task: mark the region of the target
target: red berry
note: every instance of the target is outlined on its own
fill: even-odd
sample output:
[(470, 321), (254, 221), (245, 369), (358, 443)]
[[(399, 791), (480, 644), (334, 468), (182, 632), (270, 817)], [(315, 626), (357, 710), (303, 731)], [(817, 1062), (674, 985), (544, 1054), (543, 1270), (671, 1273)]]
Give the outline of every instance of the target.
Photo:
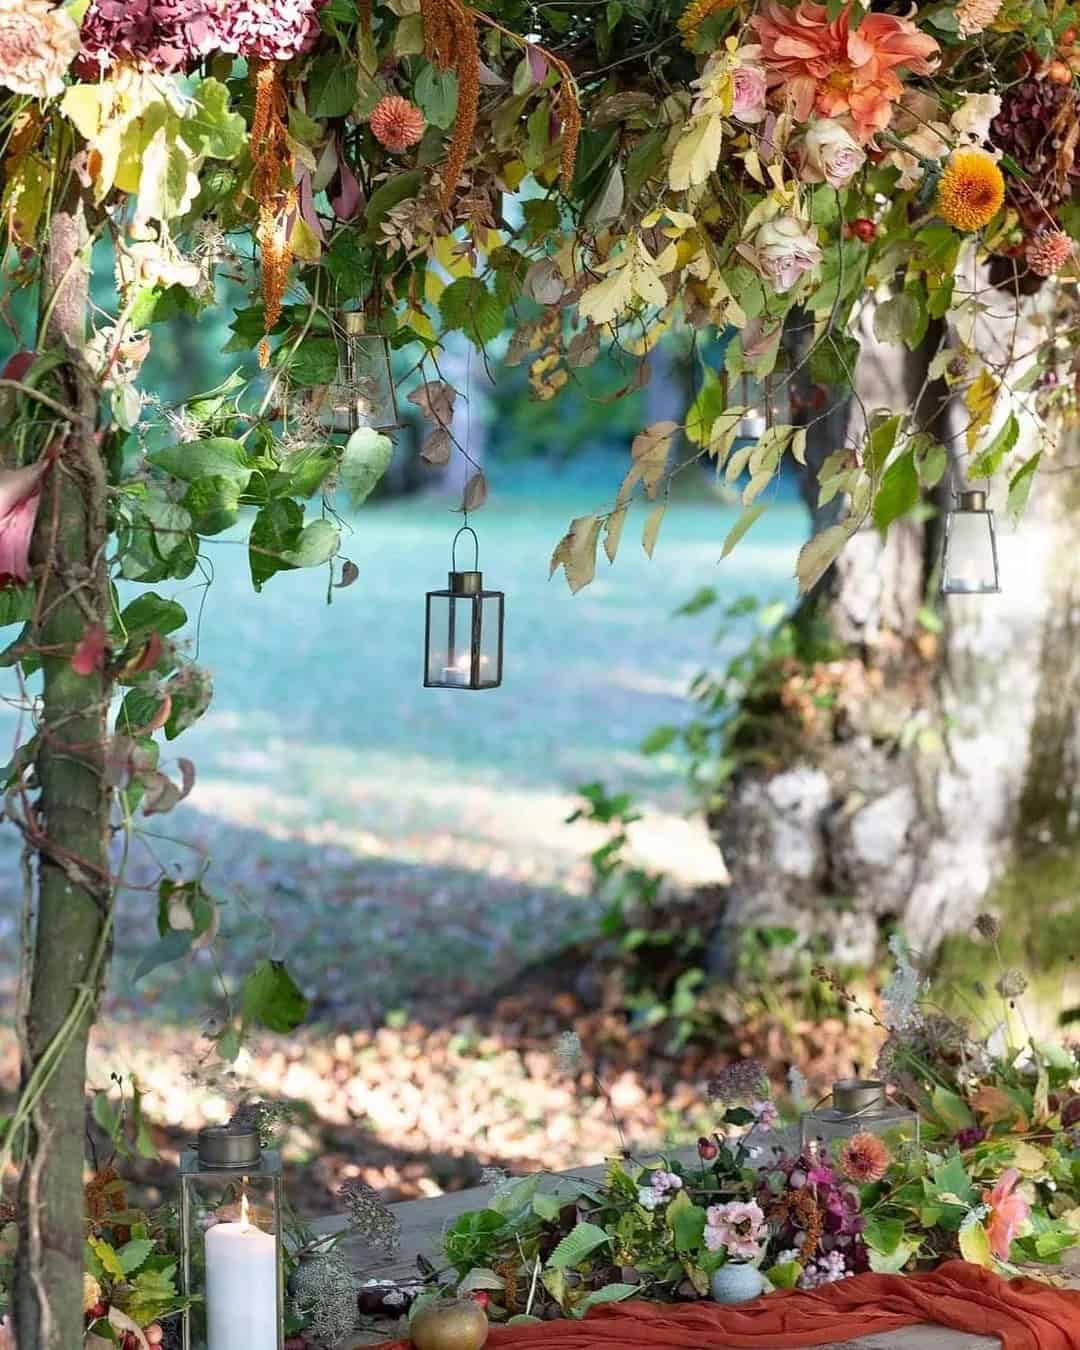
[(485, 1310), (490, 1305), (490, 1294), (485, 1291), (480, 1290), (472, 1292), (470, 1296), (473, 1302)]
[(855, 219), (848, 224), (847, 229), (848, 237), (858, 239), (862, 242), (869, 243), (876, 237), (877, 227), (873, 221), (865, 217)]
[(106, 1316), (108, 1309), (105, 1303), (100, 1301), (90, 1308), (87, 1315), (92, 1320), (96, 1320)]
[(712, 1161), (718, 1156), (719, 1148), (715, 1142), (703, 1136), (697, 1142), (697, 1147), (700, 1158), (704, 1161)]

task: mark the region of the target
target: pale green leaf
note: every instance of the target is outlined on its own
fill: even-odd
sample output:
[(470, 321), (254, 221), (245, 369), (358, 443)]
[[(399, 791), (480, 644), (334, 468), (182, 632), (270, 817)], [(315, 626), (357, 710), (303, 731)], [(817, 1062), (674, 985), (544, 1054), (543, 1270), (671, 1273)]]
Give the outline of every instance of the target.
[(842, 525), (836, 525), (828, 528), (811, 538), (800, 551), (796, 566), (796, 572), (801, 593), (808, 593), (833, 563), (850, 537), (848, 528)]
[(364, 502), (389, 468), (393, 453), (393, 444), (390, 438), (371, 428), (359, 428), (350, 435), (344, 449), (340, 469), (340, 481), (348, 496), (351, 504), (355, 508)]
[(726, 558), (757, 521), (766, 508), (766, 503), (756, 503), (743, 511), (739, 518), (729, 531), (724, 541), (721, 554), (721, 559)]

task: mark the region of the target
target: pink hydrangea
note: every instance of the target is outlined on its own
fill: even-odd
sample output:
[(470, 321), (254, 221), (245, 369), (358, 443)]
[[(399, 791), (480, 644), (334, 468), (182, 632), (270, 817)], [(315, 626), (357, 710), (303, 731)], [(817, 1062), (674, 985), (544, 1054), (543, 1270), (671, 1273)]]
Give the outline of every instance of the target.
[(306, 53), (315, 45), (320, 33), (319, 12), (328, 0), (239, 0), (226, 6), (220, 19), (221, 49), (251, 59), (284, 62)]

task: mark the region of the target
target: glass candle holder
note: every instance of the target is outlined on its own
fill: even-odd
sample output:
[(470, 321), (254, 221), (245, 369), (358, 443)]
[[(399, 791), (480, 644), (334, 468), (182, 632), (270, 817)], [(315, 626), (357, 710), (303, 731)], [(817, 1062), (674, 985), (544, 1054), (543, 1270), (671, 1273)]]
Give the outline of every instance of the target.
[(1000, 592), (1000, 584), (994, 513), (986, 507), (986, 494), (981, 491), (966, 491), (958, 494), (955, 507), (946, 513), (941, 590), (945, 594), (986, 594)]
[[(472, 571), (458, 571), (454, 554), (447, 589), (427, 593), (426, 599), (424, 687), (478, 690), (497, 688), (502, 682), (504, 606), (504, 593), (484, 590), (482, 573), (476, 569), (477, 556)], [(466, 531), (476, 537), (470, 527), (464, 527), (455, 538)]]
[(192, 1301), (183, 1318), (183, 1350), (283, 1350), (283, 1260), (282, 1183), (280, 1155), (261, 1149), (257, 1130), (247, 1126), (211, 1126), (200, 1131), (197, 1148), (183, 1153), (180, 1166), (181, 1272), (184, 1294)]
[(833, 1154), (842, 1143), (858, 1134), (866, 1132), (882, 1137), (894, 1152), (904, 1145), (918, 1146), (920, 1135), (918, 1114), (888, 1097), (885, 1084), (876, 1080), (850, 1079), (835, 1082), (827, 1102), (802, 1115), (800, 1122), (800, 1143), (803, 1154), (820, 1149)]
[(328, 431), (348, 435), (364, 426), (383, 431), (395, 430), (399, 423), (389, 346), (383, 334), (365, 332), (365, 315), (357, 310), (339, 314), (340, 330), (336, 335), (338, 350), (338, 366), (334, 382), (326, 388), (320, 404), (320, 424)]

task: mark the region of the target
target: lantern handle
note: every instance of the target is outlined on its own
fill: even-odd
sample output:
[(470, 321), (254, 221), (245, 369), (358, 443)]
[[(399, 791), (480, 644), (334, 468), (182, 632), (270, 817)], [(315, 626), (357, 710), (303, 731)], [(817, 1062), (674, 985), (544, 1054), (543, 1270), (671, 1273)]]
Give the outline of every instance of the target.
[(478, 539), (476, 533), (471, 526), (463, 525), (457, 532), (454, 537), (452, 545), (452, 570), (457, 573), (458, 569), (456, 559), (456, 548), (458, 540), (462, 534), (467, 533), (471, 535), (473, 539), (474, 549), (474, 562), (473, 571), (478, 571)]

